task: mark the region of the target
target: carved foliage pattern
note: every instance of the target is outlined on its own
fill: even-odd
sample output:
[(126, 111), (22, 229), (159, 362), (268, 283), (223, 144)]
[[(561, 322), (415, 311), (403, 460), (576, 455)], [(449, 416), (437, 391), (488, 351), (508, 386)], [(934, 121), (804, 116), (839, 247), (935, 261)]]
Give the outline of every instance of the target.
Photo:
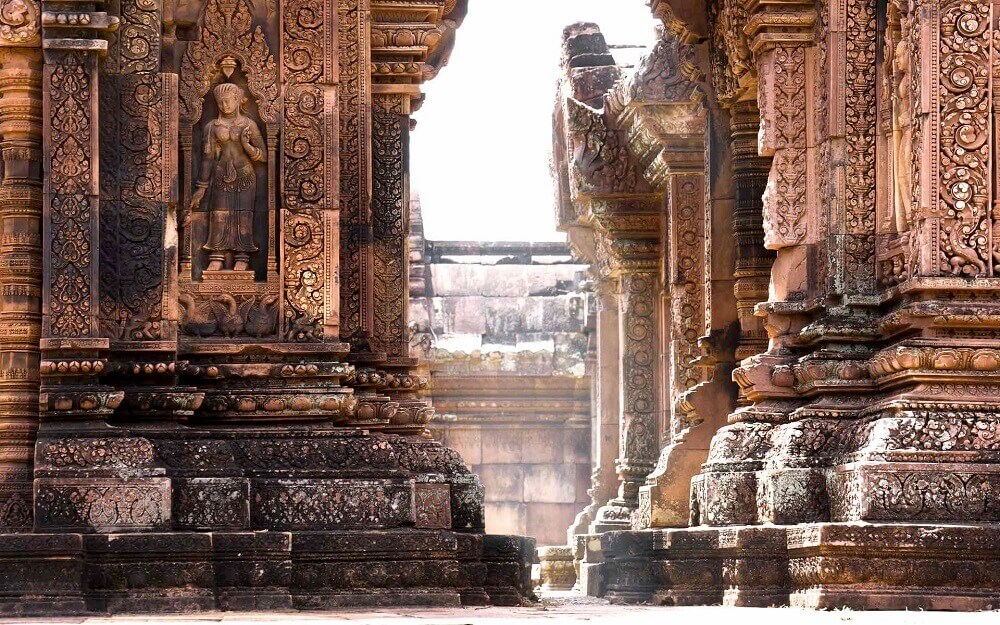
[(657, 278), (655, 273), (627, 272), (620, 277), (621, 290), (620, 295), (622, 334), (622, 365), (621, 370), (624, 398), (621, 448), (625, 459), (630, 463), (654, 463), (658, 454), (656, 402), (655, 394), (656, 380), (656, 358), (653, 351), (656, 345), (656, 288)]
[(770, 250), (802, 243), (806, 234), (806, 127), (805, 122), (806, 100), (805, 48), (801, 46), (778, 46), (772, 53), (772, 85), (762, 85), (760, 91), (760, 108), (762, 112), (762, 132), (765, 139), (765, 149), (774, 150), (773, 164), (764, 198), (765, 209), (764, 216), (765, 241)]
[(93, 84), (86, 53), (70, 52), (61, 55), (57, 62), (46, 73), (46, 90), (50, 112), (48, 117), (50, 144), (47, 153), (50, 193), (46, 196), (52, 245), (49, 257), (49, 310), (50, 318), (49, 335), (63, 337), (90, 337), (93, 332), (90, 320), (93, 313), (91, 302), (92, 287), (91, 274), (92, 265), (91, 190), (92, 183), (91, 142), (92, 132), (91, 107)]
[(352, 341), (360, 337), (363, 330), (363, 302), (367, 276), (363, 249), (366, 244), (367, 207), (367, 132), (368, 122), (365, 111), (367, 65), (365, 55), (363, 0), (344, 0), (339, 3), (339, 58), (341, 70), (339, 88), (340, 122), (340, 172), (341, 242), (340, 265), (341, 295), (341, 336)]
[(372, 156), (373, 178), (372, 213), (375, 270), (374, 291), (374, 326), (377, 349), (391, 356), (406, 356), (407, 350), (405, 302), (399, 293), (406, 293), (406, 239), (404, 159), (404, 146), (405, 134), (402, 96), (377, 97), (374, 109), (372, 138), (373, 150)]
[(175, 83), (156, 74), (143, 73), (108, 77), (101, 82), (102, 142), (101, 277), (101, 326), (104, 335), (119, 340), (158, 340), (164, 338), (163, 317), (163, 290), (164, 250), (167, 192), (163, 177), (173, 154), (166, 143), (172, 138), (173, 128), (168, 122)]
[(131, 483), (127, 485), (55, 485), (43, 484), (36, 486), (36, 503), (39, 526), (47, 528), (161, 527), (170, 520), (165, 498), (169, 491), (162, 484), (146, 485)]
[[(695, 365), (695, 361), (700, 355), (698, 340), (705, 327), (705, 308), (704, 181), (701, 175), (677, 176), (671, 191), (672, 240), (671, 245), (671, 305), (671, 357), (673, 365), (673, 388), (675, 398), (704, 380), (704, 369)], [(674, 424), (675, 430), (679, 427), (683, 428), (682, 424)]]
[(180, 83), (180, 98), (183, 117), (189, 123), (196, 123), (201, 117), (204, 96), (209, 90), (215, 76), (214, 67), (225, 56), (231, 56), (238, 60), (247, 78), (249, 91), (258, 104), (261, 119), (269, 125), (278, 119), (280, 104), (276, 65), (260, 25), (253, 29), (253, 12), (247, 0), (210, 0), (203, 13), (199, 39), (187, 46), (181, 62)]
[(330, 208), (333, 200), (327, 174), (328, 163), (325, 153), (329, 122), (326, 104), (326, 91), (323, 85), (326, 29), (323, 11), (314, 3), (303, 0), (293, 0), (283, 4), (283, 73), (285, 84), (284, 121), (282, 147), (284, 183), (283, 247), (285, 272), (286, 332), (288, 340), (311, 341), (322, 339), (326, 299), (325, 293), (331, 280), (325, 262), (326, 248), (326, 231), (323, 211)]
[(713, 85), (719, 100), (725, 103), (734, 102), (740, 97), (744, 90), (741, 84), (741, 78), (752, 70), (753, 60), (743, 31), (747, 23), (749, 15), (741, 0), (717, 0), (711, 4), (709, 16), (712, 35), (711, 44), (711, 57)]
[(121, 26), (117, 34), (118, 65), (121, 72), (151, 72), (159, 69), (160, 55), (160, 36), (161, 26), (160, 3), (155, 0), (123, 0), (121, 4)]
[(845, 278), (849, 291), (868, 292), (874, 290), (874, 240), (876, 193), (875, 188), (876, 94), (877, 67), (876, 60), (876, 8), (874, 0), (849, 0), (847, 4), (846, 37), (848, 86), (845, 92), (845, 117), (847, 158), (845, 227), (848, 241), (845, 245)]
[(576, 187), (588, 193), (632, 193), (640, 190), (639, 177), (630, 159), (627, 141), (621, 133), (610, 128), (599, 111), (573, 99), (567, 99), (567, 109), (572, 171), (576, 179)]
[(942, 219), (941, 240), (941, 272), (966, 276), (988, 276), (991, 257), (989, 248), (990, 148), (990, 99), (989, 89), (991, 52), (990, 3), (985, 1), (949, 0), (940, 7), (940, 88), (939, 212)]

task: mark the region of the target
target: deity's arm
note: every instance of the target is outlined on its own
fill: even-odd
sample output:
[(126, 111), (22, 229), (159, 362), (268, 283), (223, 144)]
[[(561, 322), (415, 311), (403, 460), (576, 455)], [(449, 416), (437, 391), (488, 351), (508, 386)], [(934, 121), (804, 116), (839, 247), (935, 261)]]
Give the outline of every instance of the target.
[(267, 162), (267, 154), (266, 145), (258, 126), (253, 120), (248, 119), (248, 123), (246, 129), (246, 133), (242, 138), (244, 148), (252, 161), (259, 162)]
[(199, 177), (196, 183), (196, 187), (205, 188), (209, 186), (211, 180), (215, 158), (216, 148), (214, 140), (214, 122), (209, 122), (205, 127), (203, 132), (202, 155), (200, 171)]

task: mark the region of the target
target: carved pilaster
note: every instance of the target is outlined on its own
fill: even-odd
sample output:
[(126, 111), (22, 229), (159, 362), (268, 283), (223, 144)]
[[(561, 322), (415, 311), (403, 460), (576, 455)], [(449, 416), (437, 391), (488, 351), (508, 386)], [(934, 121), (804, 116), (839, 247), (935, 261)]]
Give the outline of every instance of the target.
[(7, 531), (32, 528), (32, 465), (35, 437), (38, 428), (39, 370), (39, 341), (41, 330), (42, 105), (41, 64), (38, 5), (27, 1), (20, 21), (5, 20), (0, 29), (0, 153), (3, 159), (3, 179), (0, 185), (0, 331), (0, 479), (0, 529)]
[(592, 520), (587, 532), (593, 534), (609, 529), (601, 524), (599, 509), (610, 501), (617, 494), (618, 480), (615, 468), (615, 462), (619, 452), (620, 404), (620, 356), (619, 313), (617, 299), (617, 286), (612, 279), (600, 279), (595, 286), (595, 294), (597, 301), (596, 321), (597, 349), (594, 373), (596, 422), (592, 426), (592, 454), (595, 464), (591, 488), (588, 492), (592, 499)]
[(391, 359), (407, 358), (409, 347), (407, 319), (408, 315), (408, 213), (409, 181), (408, 169), (410, 96), (406, 94), (380, 91), (374, 95), (372, 146), (374, 183), (372, 196), (373, 250), (375, 263), (374, 302), (374, 351), (383, 352)]
[(340, 257), (340, 330), (342, 338), (351, 344), (352, 351), (369, 351), (373, 320), (373, 291), (372, 232), (370, 198), (371, 128), (370, 109), (371, 103), (370, 48), (368, 38), (370, 23), (369, 0), (349, 0), (339, 3), (338, 21), (340, 74), (339, 91), (340, 121), (340, 216), (341, 224)]
[(618, 469), (621, 480), (619, 499), (630, 508), (636, 508), (638, 500), (638, 489), (654, 466), (658, 450), (656, 380), (657, 373), (656, 344), (657, 313), (656, 298), (659, 275), (650, 267), (630, 266), (622, 269), (619, 279), (619, 319), (621, 355), (620, 376), (622, 383), (620, 447)]
[[(283, 340), (301, 342), (339, 342), (341, 325), (340, 253), (342, 212), (364, 219), (366, 209), (367, 169), (366, 75), (365, 2), (350, 2), (293, 0), (282, 3), (282, 48), (284, 93), (282, 151), (283, 168), (281, 238), (284, 284)], [(339, 189), (348, 178), (350, 193), (360, 194), (345, 198)], [(341, 127), (337, 120), (338, 87), (341, 100)], [(332, 59), (331, 50), (349, 59)], [(347, 158), (339, 149), (348, 148)], [(342, 137), (343, 132), (354, 132), (348, 137)]]
[(764, 248), (763, 213), (762, 200), (771, 166), (770, 159), (758, 156), (757, 143), (760, 115), (755, 102), (744, 99), (731, 107), (732, 160), (736, 199), (733, 226), (736, 242), (735, 296), (741, 331), (740, 344), (735, 355), (738, 361), (762, 352), (767, 348), (767, 336), (762, 319), (755, 315), (755, 306), (766, 300), (771, 267), (775, 254)]

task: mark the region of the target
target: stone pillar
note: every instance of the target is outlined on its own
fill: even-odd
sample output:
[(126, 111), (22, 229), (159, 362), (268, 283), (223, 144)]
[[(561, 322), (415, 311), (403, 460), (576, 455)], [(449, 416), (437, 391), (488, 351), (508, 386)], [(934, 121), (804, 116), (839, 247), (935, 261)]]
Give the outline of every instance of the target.
[(704, 172), (673, 173), (668, 182), (668, 265), (670, 309), (670, 350), (668, 355), (670, 390), (670, 432), (665, 434), (666, 446), (660, 454), (656, 469), (644, 483), (639, 496), (639, 515), (635, 523), (641, 528), (686, 526), (689, 516), (689, 499), (690, 481), (706, 458), (708, 443), (715, 429), (698, 427), (705, 419), (727, 411), (729, 405), (694, 399), (696, 406), (691, 403), (696, 388), (709, 380), (703, 365), (698, 362), (703, 356), (699, 341), (708, 334), (705, 324), (709, 321), (711, 258), (711, 228), (706, 219), (706, 184)]
[(765, 191), (771, 163), (769, 158), (758, 156), (758, 140), (760, 116), (755, 99), (745, 99), (734, 104), (730, 110), (730, 124), (732, 140), (732, 175), (735, 186), (736, 198), (733, 226), (736, 242), (735, 294), (740, 325), (740, 338), (735, 360), (740, 361), (765, 351), (767, 347), (767, 336), (762, 318), (755, 316), (755, 306), (767, 299), (771, 266), (774, 259), (774, 253), (764, 248), (763, 214), (761, 202)]
[(574, 545), (576, 534), (599, 534), (621, 525), (602, 522), (600, 511), (617, 492), (618, 479), (615, 468), (615, 463), (619, 450), (619, 326), (616, 296), (617, 287), (613, 279), (604, 278), (596, 281), (594, 290), (596, 349), (592, 381), (594, 388), (592, 395), (593, 415), (591, 430), (591, 454), (594, 465), (590, 490), (591, 503), (578, 515), (576, 523), (568, 530), (568, 545)]
[(340, 176), (340, 333), (342, 338), (351, 344), (351, 352), (368, 352), (373, 322), (373, 275), (371, 205), (371, 82), (370, 78), (371, 50), (369, 39), (371, 14), (369, 0), (347, 0), (338, 4), (339, 52), (338, 58), (340, 64), (338, 101), (340, 106), (339, 153), (341, 157)]
[(375, 86), (372, 124), (372, 162), (374, 181), (372, 200), (374, 277), (374, 314), (373, 343), (374, 351), (386, 356), (387, 383), (384, 391), (398, 407), (390, 420), (388, 431), (403, 434), (425, 434), (434, 409), (420, 395), (428, 386), (427, 378), (417, 374), (417, 361), (409, 356), (409, 164), (409, 136), (413, 101), (420, 97), (419, 87), (415, 85), (393, 85), (379, 84)]
[[(45, 253), (43, 292), (41, 425), (36, 449), (35, 486), (35, 529), (40, 530), (124, 530), (165, 528), (170, 518), (170, 485), (162, 470), (152, 469), (152, 449), (137, 439), (117, 438), (93, 461), (59, 462), (74, 447), (102, 446), (94, 440), (107, 430), (105, 420), (121, 403), (125, 394), (100, 384), (98, 376), (106, 371), (109, 342), (100, 329), (99, 272), (100, 253), (99, 56), (107, 50), (107, 40), (95, 38), (66, 38), (73, 27), (55, 17), (44, 25), (45, 68), (43, 73), (45, 158), (43, 241)], [(94, 10), (85, 14), (93, 33), (116, 28), (118, 19)], [(118, 462), (134, 468), (127, 483), (119, 477)]]
[(41, 84), (42, 80), (38, 6), (32, 2), (24, 22), (0, 34), (0, 148), (3, 160), (3, 179), (0, 185), (0, 331), (0, 412), (3, 416), (0, 422), (0, 529), (5, 531), (30, 529), (32, 525), (32, 471), (35, 437), (38, 428), (39, 366), (38, 343), (41, 331), (42, 103)]
[(819, 201), (824, 201), (816, 186), (826, 181), (806, 164), (817, 155), (815, 136), (808, 134), (807, 121), (810, 101), (819, 109), (826, 104), (815, 102), (812, 82), (817, 75), (816, 58), (812, 47), (814, 16), (812, 5), (804, 3), (793, 8), (764, 1), (755, 9), (749, 47), (756, 53), (760, 116), (759, 155), (773, 158), (763, 198), (764, 247), (778, 252), (771, 272), (768, 303), (758, 306), (759, 314), (766, 314), (765, 326), (769, 336), (768, 351), (744, 360), (733, 374), (749, 404), (730, 416), (731, 424), (721, 429), (712, 444), (719, 447), (693, 485), (692, 521), (712, 525), (739, 525), (757, 521), (757, 476), (753, 471), (762, 467), (761, 448), (775, 422), (787, 421), (789, 413), (802, 404), (785, 375), (793, 361), (791, 347), (827, 289), (823, 262), (810, 261), (823, 255), (825, 221), (817, 219)]
[(373, 253), (375, 271), (374, 278), (374, 351), (384, 352), (389, 359), (408, 359), (408, 320), (408, 219), (409, 185), (408, 157), (411, 95), (387, 85), (377, 85), (373, 100), (372, 133), (372, 162), (374, 183), (372, 197)]
[(654, 260), (649, 263), (630, 259), (622, 262), (618, 270), (620, 414), (619, 428), (619, 455), (616, 465), (619, 477), (619, 489), (617, 497), (609, 502), (606, 511), (599, 517), (601, 521), (619, 521), (626, 526), (631, 526), (631, 513), (638, 507), (639, 489), (654, 467), (659, 448), (657, 400), (656, 393), (657, 359), (654, 351), (657, 345), (658, 274)]

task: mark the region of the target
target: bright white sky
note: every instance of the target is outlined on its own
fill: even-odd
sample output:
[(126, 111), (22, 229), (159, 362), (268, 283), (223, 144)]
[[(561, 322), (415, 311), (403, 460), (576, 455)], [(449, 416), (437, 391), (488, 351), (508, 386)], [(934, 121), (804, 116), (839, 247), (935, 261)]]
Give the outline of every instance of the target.
[(426, 88), (427, 100), (415, 117), (419, 123), (411, 139), (411, 187), (420, 194), (427, 239), (436, 240), (565, 240), (555, 229), (552, 185), (549, 172), (551, 145), (551, 120), (561, 49), (562, 27), (577, 21), (598, 22), (610, 44), (649, 44), (653, 37), (654, 21), (645, 0), (470, 0), (469, 14), (457, 35), (457, 42), (449, 64)]

